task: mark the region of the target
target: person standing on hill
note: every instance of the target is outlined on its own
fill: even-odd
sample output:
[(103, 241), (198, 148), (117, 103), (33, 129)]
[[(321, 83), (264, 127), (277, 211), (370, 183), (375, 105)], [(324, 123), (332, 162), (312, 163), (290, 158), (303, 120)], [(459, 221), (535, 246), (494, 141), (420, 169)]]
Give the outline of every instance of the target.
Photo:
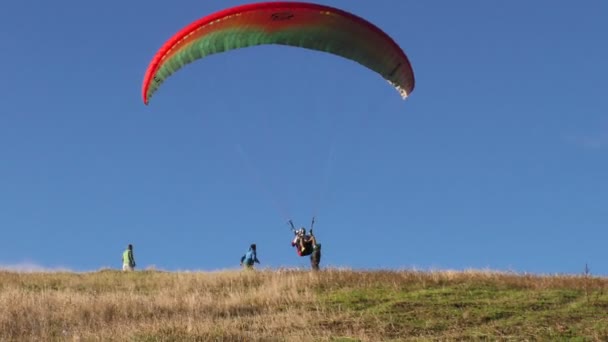
[(133, 246), (129, 243), (128, 247), (123, 253), (122, 259), (123, 263), (123, 271), (133, 271), (136, 265), (133, 254)]
[(251, 244), (247, 252), (241, 257), (240, 261), (240, 265), (245, 267), (249, 269), (253, 268), (255, 262), (259, 264), (260, 262), (257, 257), (257, 255), (256, 244)]
[(319, 270), (319, 266), (321, 259), (321, 244), (317, 242), (314, 246), (310, 259), (311, 263), (312, 270), (317, 271)]

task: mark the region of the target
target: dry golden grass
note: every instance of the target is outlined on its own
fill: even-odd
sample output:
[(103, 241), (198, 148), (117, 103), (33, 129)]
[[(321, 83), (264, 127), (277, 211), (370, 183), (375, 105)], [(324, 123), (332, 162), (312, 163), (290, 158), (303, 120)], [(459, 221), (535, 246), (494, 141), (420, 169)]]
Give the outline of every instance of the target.
[(412, 272), (327, 270), (319, 272), (299, 271), (282, 271), (170, 272), (142, 271), (127, 273), (105, 270), (91, 273), (26, 273), (0, 272), (0, 340), (163, 341), (317, 341), (340, 340), (385, 341), (389, 340), (536, 339), (570, 338), (582, 335), (590, 340), (608, 340), (608, 279), (577, 276), (541, 276), (472, 271), (468, 272)]

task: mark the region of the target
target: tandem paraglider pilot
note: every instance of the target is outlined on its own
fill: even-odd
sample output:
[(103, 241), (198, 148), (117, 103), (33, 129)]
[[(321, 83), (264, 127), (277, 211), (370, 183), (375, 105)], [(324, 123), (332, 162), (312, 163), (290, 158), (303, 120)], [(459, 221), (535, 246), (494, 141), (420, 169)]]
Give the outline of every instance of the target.
[(123, 265), (122, 269), (124, 270), (122, 271), (133, 271), (136, 265), (133, 254), (133, 248), (132, 244), (129, 244), (127, 248), (123, 253), (122, 259)]
[[(319, 270), (319, 266), (321, 259), (321, 244), (317, 242), (316, 237), (314, 236), (312, 228), (310, 229), (309, 234), (306, 233), (306, 229), (303, 227), (297, 230), (293, 229), (295, 236), (291, 243), (291, 247), (296, 247), (296, 253), (300, 256), (306, 256), (310, 255), (311, 267), (314, 271)], [(314, 225), (314, 218), (313, 223)]]
[(314, 271), (318, 271), (319, 270), (319, 266), (321, 259), (321, 243), (317, 243), (314, 247), (310, 258), (311, 264), (311, 266)]
[(255, 262), (259, 264), (260, 262), (257, 257), (256, 244), (251, 244), (247, 252), (241, 257), (240, 261), (240, 265), (245, 267), (245, 268), (249, 269), (253, 268)]

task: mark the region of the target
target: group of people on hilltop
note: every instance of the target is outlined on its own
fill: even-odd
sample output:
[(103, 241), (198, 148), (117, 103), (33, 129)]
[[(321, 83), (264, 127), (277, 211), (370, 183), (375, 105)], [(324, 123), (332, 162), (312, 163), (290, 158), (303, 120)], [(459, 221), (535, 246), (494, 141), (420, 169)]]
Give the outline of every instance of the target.
[[(293, 230), (295, 236), (291, 242), (291, 246), (295, 248), (298, 256), (306, 256), (310, 255), (311, 268), (316, 271), (319, 270), (319, 266), (321, 259), (321, 244), (317, 242), (315, 235), (314, 237), (312, 227), (307, 235), (306, 230), (303, 226), (302, 228)], [(240, 258), (240, 265), (246, 268), (253, 268), (255, 263), (260, 263), (257, 257), (257, 247), (255, 243), (250, 245), (250, 246), (246, 253)]]
[[(311, 268), (316, 271), (319, 270), (319, 266), (321, 259), (321, 244), (317, 242), (316, 238), (313, 233), (312, 227), (307, 235), (305, 227), (296, 230), (291, 224), (295, 236), (291, 242), (291, 246), (295, 248), (298, 256), (306, 256), (310, 255)], [(248, 269), (253, 268), (255, 263), (260, 263), (257, 257), (257, 247), (255, 243), (252, 243), (246, 253), (240, 258), (240, 265)], [(122, 257), (123, 271), (132, 271), (135, 269), (136, 265), (134, 257), (132, 244), (129, 244), (127, 248), (123, 253)]]

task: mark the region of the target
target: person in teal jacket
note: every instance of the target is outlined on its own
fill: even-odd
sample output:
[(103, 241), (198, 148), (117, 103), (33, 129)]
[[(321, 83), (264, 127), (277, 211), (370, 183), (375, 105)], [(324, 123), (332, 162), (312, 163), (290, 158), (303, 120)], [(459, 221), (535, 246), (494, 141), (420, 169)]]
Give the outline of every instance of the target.
[(136, 265), (133, 254), (133, 245), (129, 244), (127, 249), (123, 253), (122, 259), (123, 263), (123, 271), (133, 271)]
[(251, 244), (247, 252), (242, 256), (240, 260), (240, 264), (241, 266), (245, 266), (247, 268), (253, 268), (255, 262), (256, 263), (260, 263), (257, 257), (256, 244)]

